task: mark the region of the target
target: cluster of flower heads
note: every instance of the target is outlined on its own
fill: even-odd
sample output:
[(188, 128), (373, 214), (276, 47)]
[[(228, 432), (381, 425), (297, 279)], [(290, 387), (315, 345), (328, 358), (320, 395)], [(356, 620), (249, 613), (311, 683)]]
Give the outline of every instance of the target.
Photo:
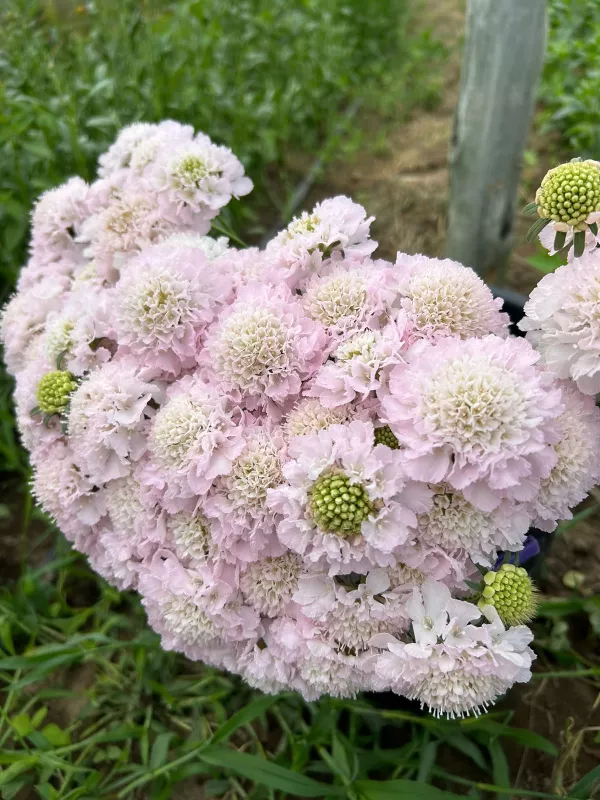
[(295, 219), (264, 248), (237, 249), (206, 235), (220, 208), (252, 187), (235, 155), (187, 127), (171, 122), (127, 127), (100, 161), (98, 181), (89, 186), (77, 177), (41, 197), (34, 211), (31, 258), (0, 321), (7, 365), (15, 377), (19, 429), (34, 466), (34, 496), (102, 576), (119, 588), (137, 590), (163, 646), (240, 674), (252, 685), (273, 693), (292, 686), (307, 698), (389, 689), (418, 700), (437, 714), (477, 713), (517, 681), (528, 680), (533, 655), (526, 626), (536, 599), (523, 569), (509, 565), (495, 572), (499, 551), (519, 552), (532, 523), (551, 530), (600, 478), (600, 411), (572, 384), (556, 380), (528, 341), (508, 336), (508, 319), (476, 273), (456, 263), (399, 253), (395, 264), (372, 258), (375, 247), (365, 209), (345, 197), (329, 198)]

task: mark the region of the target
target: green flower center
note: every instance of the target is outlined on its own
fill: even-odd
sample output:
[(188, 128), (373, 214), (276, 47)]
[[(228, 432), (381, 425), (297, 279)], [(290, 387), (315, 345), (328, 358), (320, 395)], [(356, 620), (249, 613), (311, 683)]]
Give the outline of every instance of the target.
[(504, 625), (514, 625), (523, 624), (531, 620), (535, 615), (537, 605), (536, 590), (525, 569), (509, 564), (503, 564), (498, 571), (485, 573), (484, 580), (485, 586), (477, 605), (482, 608), (489, 604), (495, 607)]
[(375, 445), (382, 444), (394, 450), (399, 449), (400, 445), (398, 440), (388, 425), (385, 425), (381, 427), (375, 428), (374, 437)]
[(321, 530), (342, 535), (349, 535), (360, 533), (362, 523), (375, 508), (362, 484), (351, 484), (350, 479), (342, 473), (329, 473), (320, 477), (313, 485), (310, 491), (309, 504), (313, 519)]
[(70, 394), (77, 388), (77, 383), (70, 372), (57, 370), (50, 372), (43, 376), (38, 385), (36, 396), (38, 406), (41, 412), (46, 415), (50, 415), (59, 414), (64, 411), (68, 403)]
[(563, 164), (549, 171), (544, 178), (536, 197), (539, 216), (544, 219), (549, 219), (570, 225), (577, 225), (585, 221), (589, 214), (600, 210), (600, 169), (592, 163), (584, 161)]

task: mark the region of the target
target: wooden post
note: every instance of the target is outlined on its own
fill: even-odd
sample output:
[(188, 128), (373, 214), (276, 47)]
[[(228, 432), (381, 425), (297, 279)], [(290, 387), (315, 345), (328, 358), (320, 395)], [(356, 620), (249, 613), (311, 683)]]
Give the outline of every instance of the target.
[(511, 245), (522, 156), (534, 105), (536, 88), (544, 57), (546, 33), (546, 0), (469, 0), (459, 102), (455, 116), (453, 137), (450, 154), (450, 199), (447, 250), (449, 257), (473, 268), (482, 276), (491, 268), (502, 270), (508, 257)]

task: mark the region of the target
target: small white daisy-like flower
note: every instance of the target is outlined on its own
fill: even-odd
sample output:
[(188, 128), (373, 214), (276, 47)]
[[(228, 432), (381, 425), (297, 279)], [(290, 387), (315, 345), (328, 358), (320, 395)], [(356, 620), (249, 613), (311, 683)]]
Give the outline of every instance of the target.
[(413, 337), (435, 340), (444, 336), (453, 336), (461, 338), (479, 337), (492, 333), (503, 336), (507, 335), (508, 315), (501, 313), (502, 299), (494, 299), (490, 290), (473, 270), (453, 261), (433, 259), (420, 255), (410, 256), (398, 252), (396, 264), (400, 269), (399, 280), (399, 292), (402, 296), (402, 305), (413, 328)]
[(348, 412), (344, 405), (336, 408), (325, 408), (318, 399), (304, 398), (298, 402), (286, 417), (285, 426), (286, 437), (290, 439), (296, 436), (309, 435), (336, 424), (341, 424), (347, 420)]
[(260, 613), (269, 617), (275, 617), (282, 613), (298, 586), (298, 579), (303, 569), (301, 557), (291, 552), (287, 552), (280, 556), (266, 558), (259, 561), (250, 562), (245, 565), (240, 575), (240, 589), (247, 603), (251, 605)]

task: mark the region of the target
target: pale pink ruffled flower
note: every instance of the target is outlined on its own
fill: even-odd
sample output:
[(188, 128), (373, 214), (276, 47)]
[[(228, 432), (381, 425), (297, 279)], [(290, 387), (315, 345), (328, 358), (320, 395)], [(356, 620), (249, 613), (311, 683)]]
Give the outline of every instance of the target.
[(413, 338), (426, 338), (433, 341), (446, 336), (452, 336), (464, 339), (492, 334), (507, 336), (508, 315), (501, 312), (503, 302), (501, 298), (494, 299), (490, 290), (473, 270), (448, 259), (441, 260), (420, 255), (409, 255), (399, 252), (396, 261), (398, 272), (398, 291), (402, 298), (401, 304), (413, 329)]
[(155, 135), (158, 129), (158, 124), (138, 122), (122, 128), (114, 143), (110, 146), (108, 150), (99, 157), (98, 175), (103, 178), (129, 167), (133, 151), (143, 141)]
[(168, 241), (149, 248), (129, 263), (127, 270), (115, 287), (115, 316), (119, 345), (124, 347), (146, 366), (155, 367), (168, 374), (177, 375), (184, 369), (194, 366), (201, 346), (200, 336), (230, 296), (231, 284), (227, 276), (212, 268), (201, 249), (173, 244)]
[(365, 330), (355, 334), (338, 346), (327, 363), (319, 371), (306, 395), (317, 398), (325, 407), (334, 408), (348, 404), (357, 399), (363, 400), (386, 385), (392, 368), (403, 360), (402, 352), (406, 349), (408, 330), (405, 318), (401, 316), (380, 330)]
[(542, 481), (540, 490), (533, 501), (527, 507), (528, 512), (534, 516), (534, 526), (542, 530), (550, 531), (554, 529), (560, 520), (572, 520), (571, 509), (584, 500), (588, 493), (600, 480), (600, 410), (596, 406), (593, 398), (580, 393), (575, 387), (566, 384), (561, 387), (565, 410), (558, 420), (560, 428), (560, 439), (555, 446), (557, 461), (549, 476)]
[(212, 536), (223, 558), (227, 560), (238, 559), (244, 562), (252, 561), (269, 556), (281, 555), (282, 549), (274, 532), (279, 517), (267, 506), (267, 493), (283, 481), (282, 466), (285, 456), (285, 444), (281, 431), (258, 427), (249, 427), (244, 436), (244, 447), (232, 463), (230, 471), (216, 479), (203, 503), (203, 510), (213, 522), (211, 530)]
[(252, 247), (240, 250), (230, 247), (216, 257), (214, 265), (215, 270), (224, 270), (230, 277), (237, 289), (252, 284), (261, 283), (275, 285), (283, 283), (285, 279), (284, 273), (275, 256), (256, 247)]
[(540, 354), (542, 363), (558, 378), (574, 380), (580, 390), (586, 394), (597, 394), (600, 390), (600, 256), (599, 251), (593, 251), (543, 277), (531, 294), (525, 306), (525, 316), (518, 326), (527, 333), (527, 338)]
[(267, 252), (275, 256), (285, 271), (286, 278), (292, 288), (302, 284), (322, 267), (323, 263), (333, 255), (335, 260), (341, 257), (352, 257), (358, 260), (366, 259), (376, 249), (377, 243), (369, 238), (370, 226), (375, 217), (368, 217), (363, 207), (343, 195), (322, 201), (310, 212), (304, 212), (296, 218), (267, 245)]
[(130, 471), (133, 464), (143, 455), (147, 448), (145, 432), (150, 418), (155, 414), (151, 403), (161, 403), (165, 389), (159, 384), (143, 378), (143, 374), (134, 362), (128, 360), (108, 362), (94, 371), (80, 385), (71, 397), (67, 423), (69, 439), (77, 461), (100, 484), (116, 478), (125, 477)]
[[(277, 529), (281, 543), (302, 556), (308, 564), (334, 575), (340, 573), (365, 572), (374, 567), (393, 565), (396, 561), (395, 553), (400, 546), (413, 538), (417, 521), (417, 513), (425, 511), (429, 506), (431, 493), (425, 485), (416, 485), (407, 479), (402, 466), (402, 454), (382, 445), (374, 446), (373, 427), (370, 423), (355, 421), (347, 425), (334, 425), (313, 435), (298, 437), (290, 441), (288, 449), (290, 460), (282, 467), (286, 483), (269, 492), (268, 502), (271, 508), (282, 516)], [(310, 495), (320, 477), (341, 474), (350, 485), (360, 487), (362, 496), (371, 504), (370, 511), (356, 532), (339, 532), (321, 529), (315, 519)]]
[(157, 413), (150, 431), (148, 443), (152, 461), (146, 472), (145, 480), (165, 494), (164, 501), (168, 510), (178, 511), (171, 501), (181, 498), (205, 495), (215, 478), (230, 472), (234, 461), (241, 453), (245, 445), (243, 429), (236, 411), (229, 399), (197, 377), (185, 376), (174, 386), (167, 401)]
[(305, 312), (310, 318), (320, 323), (333, 339), (343, 339), (368, 328), (375, 329), (381, 328), (388, 322), (393, 305), (397, 297), (397, 279), (390, 264), (381, 261), (375, 262), (367, 261), (359, 264), (349, 260), (340, 263), (324, 276), (316, 275), (309, 282), (302, 300)]
[(251, 410), (265, 407), (276, 416), (281, 416), (281, 408), (291, 404), (301, 394), (302, 382), (313, 376), (325, 357), (325, 334), (321, 325), (303, 315), (301, 307), (285, 286), (272, 287), (253, 284), (241, 290), (235, 302), (224, 311), (208, 332), (204, 348), (199, 360), (224, 388)]
[(80, 178), (74, 176), (64, 184), (41, 195), (32, 212), (32, 229), (31, 252), (37, 262), (43, 264), (67, 257), (73, 261), (80, 257), (83, 249), (77, 240), (83, 223), (88, 214), (87, 204), (89, 189), (88, 184)]
[(423, 344), (412, 349), (409, 363), (395, 368), (390, 378), (389, 391), (381, 397), (384, 420), (388, 422), (401, 444), (405, 470), (411, 478), (432, 483), (446, 482), (462, 493), (468, 501), (484, 511), (492, 511), (505, 498), (516, 500), (531, 500), (556, 462), (556, 454), (551, 446), (557, 441), (556, 419), (563, 410), (560, 391), (552, 382), (552, 376), (534, 367), (539, 357), (526, 341), (514, 338), (504, 339), (492, 335), (479, 339), (459, 340), (449, 338), (440, 340), (436, 345)]

